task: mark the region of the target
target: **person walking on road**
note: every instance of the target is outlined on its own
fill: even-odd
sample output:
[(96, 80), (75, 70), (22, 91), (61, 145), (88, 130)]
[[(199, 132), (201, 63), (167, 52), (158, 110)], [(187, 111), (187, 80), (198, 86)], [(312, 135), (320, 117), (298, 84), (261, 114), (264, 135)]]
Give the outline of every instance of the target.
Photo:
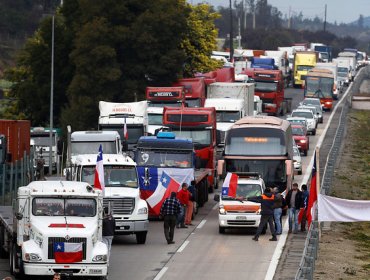
[(261, 204), (261, 218), (259, 226), (255, 235), (252, 239), (255, 241), (258, 241), (260, 235), (267, 224), (268, 222), (272, 236), (272, 238), (268, 240), (271, 241), (277, 241), (273, 218), (274, 210), (275, 194), (271, 193), (271, 189), (267, 187), (262, 195), (260, 196), (251, 197), (247, 198), (248, 201), (252, 201)]
[(186, 208), (185, 223), (185, 225), (194, 225), (191, 223), (192, 219), (193, 212), (195, 197), (195, 188), (194, 190), (195, 183), (196, 182), (192, 181), (188, 189), (188, 190), (190, 193), (191, 194)]
[(179, 215), (178, 214), (177, 226), (175, 227), (180, 228), (187, 228), (187, 226), (185, 224), (185, 216), (188, 203), (190, 199), (191, 194), (188, 189), (188, 185), (187, 183), (183, 183), (182, 185), (182, 189), (177, 193), (177, 197), (180, 202), (181, 206), (181, 211)]
[(102, 232), (102, 242), (106, 244), (108, 249), (108, 257), (107, 261), (109, 266), (109, 261), (111, 249), (112, 242), (114, 237), (115, 229), (115, 221), (113, 216), (109, 213), (109, 209), (108, 207), (104, 207), (103, 225)]
[(177, 216), (178, 216), (181, 210), (181, 205), (179, 201), (176, 197), (176, 192), (172, 192), (169, 198), (165, 199), (165, 200), (162, 205), (160, 211), (160, 215), (163, 217), (164, 221), (164, 234), (168, 244), (172, 244), (176, 242), (173, 241), (174, 235), (174, 231), (177, 220)]
[(308, 203), (309, 193), (307, 189), (307, 185), (305, 184), (304, 184), (301, 186), (302, 192), (303, 208), (304, 207), (302, 216), (301, 225), (301, 230), (302, 232), (306, 231), (307, 213), (307, 209)]
[(293, 229), (293, 233), (297, 233), (298, 231), (298, 216), (300, 208), (303, 206), (302, 192), (298, 189), (298, 185), (297, 183), (293, 183), (292, 188), (288, 192), (286, 197), (286, 201), (288, 208), (289, 234), (290, 232), (291, 234)]
[(283, 196), (279, 193), (279, 189), (276, 187), (272, 189), (275, 196), (275, 199), (273, 207), (274, 209), (274, 221), (275, 225), (276, 235), (281, 235), (282, 233), (282, 210), (284, 206), (284, 200)]

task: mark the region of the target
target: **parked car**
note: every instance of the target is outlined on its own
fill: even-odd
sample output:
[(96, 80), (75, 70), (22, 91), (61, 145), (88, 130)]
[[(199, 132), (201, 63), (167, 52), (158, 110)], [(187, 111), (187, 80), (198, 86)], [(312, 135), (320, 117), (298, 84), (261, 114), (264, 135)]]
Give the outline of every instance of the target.
[(322, 123), (323, 123), (323, 107), (321, 103), (320, 104), (320, 99), (316, 98), (305, 98), (300, 104), (300, 105), (307, 106), (315, 106), (319, 114), (319, 122)]
[(302, 161), (300, 152), (297, 146), (293, 146), (293, 161), (294, 169), (300, 176), (302, 173)]
[(291, 116), (294, 117), (302, 117), (306, 118), (308, 125), (307, 127), (309, 132), (313, 135), (316, 135), (316, 120), (311, 110), (307, 109), (295, 109), (294, 111), (293, 109)]
[(307, 132), (306, 127), (305, 127), (301, 125), (292, 125), (292, 130), (293, 138), (299, 149), (306, 157), (309, 149), (309, 137), (307, 136)]

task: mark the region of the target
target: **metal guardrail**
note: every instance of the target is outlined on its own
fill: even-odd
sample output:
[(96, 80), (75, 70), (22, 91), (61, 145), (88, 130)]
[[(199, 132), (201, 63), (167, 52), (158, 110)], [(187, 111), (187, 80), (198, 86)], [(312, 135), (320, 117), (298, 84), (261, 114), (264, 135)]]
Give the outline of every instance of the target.
[[(320, 193), (325, 194), (329, 193), (332, 184), (335, 166), (340, 150), (344, 132), (345, 130), (346, 118), (349, 108), (351, 105), (351, 93), (353, 82), (348, 89), (348, 97), (343, 95), (343, 105), (341, 109), (338, 126), (334, 137), (332, 145), (329, 151), (321, 182), (321, 186)], [(299, 267), (295, 276), (295, 280), (313, 280), (315, 268), (315, 262), (317, 258), (319, 246), (319, 225), (318, 221), (312, 221), (311, 225), (308, 231), (302, 256)], [(366, 70), (366, 74), (370, 76), (370, 68), (362, 68), (360, 73)], [(318, 148), (321, 148), (320, 144)]]

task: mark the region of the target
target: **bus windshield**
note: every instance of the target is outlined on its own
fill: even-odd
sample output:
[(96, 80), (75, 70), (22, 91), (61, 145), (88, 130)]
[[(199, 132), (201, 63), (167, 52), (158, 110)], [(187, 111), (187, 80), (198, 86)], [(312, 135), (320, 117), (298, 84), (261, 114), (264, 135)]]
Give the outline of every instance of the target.
[[(126, 187), (137, 188), (138, 186), (136, 169), (132, 166), (124, 166), (108, 165), (104, 165), (104, 179), (106, 187)], [(95, 166), (86, 166), (82, 168), (81, 177), (81, 181), (87, 182), (91, 185), (94, 185), (95, 171), (96, 167)]]
[(286, 169), (285, 160), (260, 160), (232, 159), (225, 159), (226, 167), (226, 172), (256, 172), (260, 174), (264, 180), (266, 186), (282, 186), (286, 185), (287, 178), (286, 177)]
[(270, 128), (251, 127), (247, 129), (244, 128), (240, 129), (233, 129), (228, 132), (225, 142), (225, 155), (259, 156), (285, 156), (287, 153), (287, 149), (285, 141), (284, 131), (278, 129)]
[(220, 111), (216, 112), (216, 121), (219, 122), (223, 122), (234, 123), (238, 120), (240, 119), (240, 112), (236, 111)]
[(317, 77), (308, 77), (310, 76), (306, 77), (306, 81), (305, 96), (315, 97), (320, 98), (332, 98), (333, 92), (333, 86), (334, 82), (333, 78)]
[(181, 151), (172, 151), (174, 150), (168, 151), (159, 149), (143, 150), (139, 149), (137, 153), (136, 160), (138, 166), (150, 166), (171, 167), (192, 168), (192, 157), (193, 151), (179, 152)]
[(209, 146), (211, 143), (211, 130), (207, 129), (203, 129), (205, 130), (172, 130), (172, 132), (174, 132), (176, 136), (176, 137), (191, 138), (196, 146), (199, 145)]

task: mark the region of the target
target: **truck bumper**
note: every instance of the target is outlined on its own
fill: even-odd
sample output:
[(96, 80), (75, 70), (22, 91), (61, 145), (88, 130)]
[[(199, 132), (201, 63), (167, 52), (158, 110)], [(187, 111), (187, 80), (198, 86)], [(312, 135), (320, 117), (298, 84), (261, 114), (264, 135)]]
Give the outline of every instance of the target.
[(124, 235), (126, 234), (130, 234), (138, 232), (148, 231), (149, 220), (130, 221), (128, 220), (121, 220), (117, 219), (115, 220), (116, 224), (115, 233), (118, 234)]
[(240, 214), (228, 214), (226, 215), (219, 215), (219, 226), (222, 227), (228, 228), (233, 227), (238, 228), (238, 227), (242, 228), (243, 227), (258, 227), (260, 222), (261, 216), (262, 215), (254, 214), (250, 215)]
[(51, 264), (43, 263), (24, 263), (24, 271), (26, 275), (54, 275), (56, 272), (61, 273), (65, 273), (70, 275), (83, 276), (107, 276), (107, 264), (86, 264), (82, 263), (70, 264), (63, 264), (49, 263)]

